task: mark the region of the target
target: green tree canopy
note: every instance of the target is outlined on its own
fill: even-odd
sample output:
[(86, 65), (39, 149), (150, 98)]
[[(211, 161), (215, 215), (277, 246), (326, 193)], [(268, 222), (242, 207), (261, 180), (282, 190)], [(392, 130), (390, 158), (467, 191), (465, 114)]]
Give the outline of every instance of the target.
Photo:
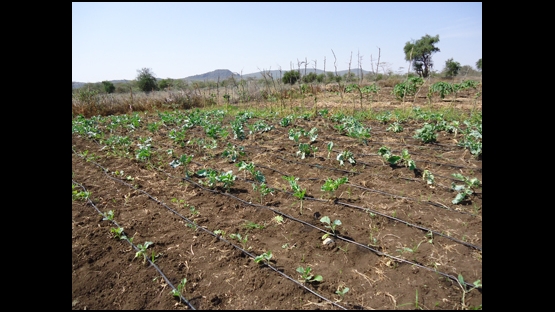
[(298, 80), (300, 79), (300, 75), (299, 71), (295, 70), (293, 70), (285, 72), (282, 78), (283, 83), (288, 83), (292, 85)]
[(174, 87), (174, 80), (170, 78), (166, 78), (168, 79), (164, 79), (160, 80), (159, 84), (159, 88), (163, 90), (167, 89), (165, 88), (170, 88)]
[(109, 81), (102, 81), (103, 86), (106, 93), (113, 93), (115, 91), (115, 87), (113, 83)]
[(480, 58), (476, 63), (476, 68), (481, 71), (482, 69), (482, 58)]
[(156, 79), (154, 75), (154, 74), (150, 68), (142, 68), (141, 70), (137, 70), (138, 74), (136, 79), (137, 83), (138, 86), (141, 91), (148, 92), (158, 90), (158, 87)]
[(414, 69), (419, 76), (424, 77), (428, 77), (433, 66), (432, 58), (432, 54), (441, 50), (435, 46), (439, 41), (439, 35), (432, 37), (427, 34), (418, 40), (410, 42), (406, 42), (404, 49), (405, 56), (405, 60), (412, 61)]
[(446, 60), (444, 72), (447, 77), (453, 77), (457, 76), (460, 70), (461, 70), (461, 66), (459, 62), (457, 62), (453, 61), (453, 58), (449, 58), (451, 59)]

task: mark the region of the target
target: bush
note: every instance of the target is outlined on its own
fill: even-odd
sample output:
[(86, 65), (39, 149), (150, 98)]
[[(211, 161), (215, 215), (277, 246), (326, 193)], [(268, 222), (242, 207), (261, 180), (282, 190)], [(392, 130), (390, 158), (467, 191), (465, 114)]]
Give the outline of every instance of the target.
[(156, 79), (154, 76), (154, 74), (151, 69), (147, 68), (144, 68), (140, 70), (137, 70), (138, 74), (136, 80), (137, 80), (137, 84), (140, 90), (147, 93), (152, 91), (156, 91), (159, 89), (157, 83)]
[(296, 83), (300, 78), (300, 74), (299, 72), (295, 70), (293, 70), (285, 72), (282, 78), (283, 83), (288, 83), (292, 85)]

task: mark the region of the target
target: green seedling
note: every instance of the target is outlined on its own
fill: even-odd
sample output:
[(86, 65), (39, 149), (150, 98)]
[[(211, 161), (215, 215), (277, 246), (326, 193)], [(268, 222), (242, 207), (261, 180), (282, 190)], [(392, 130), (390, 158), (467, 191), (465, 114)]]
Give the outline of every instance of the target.
[(238, 233), (234, 233), (229, 235), (229, 237), (233, 239), (237, 239), (242, 245), (244, 247), (245, 247), (248, 240), (248, 233), (244, 238)]
[(228, 143), (226, 148), (222, 154), (222, 158), (223, 157), (229, 158), (231, 162), (236, 162), (236, 160), (240, 157), (245, 155), (244, 148), (245, 147), (233, 145), (230, 143)]
[(311, 272), (312, 269), (309, 267), (304, 268), (302, 267), (298, 267), (296, 270), (297, 272), (301, 274), (302, 282), (312, 283), (313, 282), (321, 282), (323, 281), (323, 277), (320, 275), (318, 275), (314, 276)]
[(243, 227), (248, 230), (249, 229), (264, 229), (265, 227), (264, 225), (260, 225), (251, 221), (246, 221)]
[[(334, 220), (332, 224), (331, 221), (329, 217), (327, 216), (325, 216), (320, 219), (320, 222), (327, 224), (325, 227), (331, 229), (332, 232), (335, 237), (336, 233), (336, 227), (342, 224), (340, 220)], [(329, 233), (327, 233), (322, 236), (322, 240), (325, 240), (329, 235)]]
[(437, 135), (436, 131), (435, 126), (428, 123), (425, 123), (423, 127), (415, 131), (415, 136), (414, 134), (413, 138), (422, 140), (425, 143), (432, 143), (437, 141)]
[(348, 177), (342, 177), (335, 180), (331, 178), (327, 178), (325, 182), (321, 187), (321, 190), (329, 193), (329, 197), (332, 198), (334, 193), (339, 187), (339, 186), (348, 182)]
[(124, 228), (120, 227), (116, 228), (111, 228), (110, 231), (114, 236), (115, 237), (119, 239), (125, 239), (127, 238), (125, 234), (124, 236)]
[(345, 165), (344, 164), (344, 161), (349, 161), (352, 165), (356, 164), (353, 153), (349, 151), (344, 151), (338, 155), (336, 159), (338, 160), (341, 166)]
[(109, 211), (105, 213), (103, 213), (99, 214), (103, 216), (103, 221), (106, 220), (112, 221), (114, 217), (114, 213), (113, 210), (109, 210)]
[(307, 155), (314, 154), (318, 151), (318, 148), (305, 143), (299, 143), (299, 151), (296, 152), (297, 157), (298, 156), (300, 155), (301, 159), (305, 159)]
[(254, 258), (254, 261), (259, 264), (260, 262), (265, 261), (266, 264), (269, 264), (270, 260), (272, 257), (273, 256), (271, 251), (267, 251), (267, 252), (260, 255)]
[(79, 186), (75, 184), (72, 184), (72, 200), (87, 200), (90, 196), (91, 193), (87, 191), (79, 191), (75, 189)]
[(294, 193), (293, 195), (299, 199), (300, 201), (300, 214), (302, 215), (303, 202), (306, 191), (306, 189), (301, 189), (297, 182), (300, 179), (293, 176), (283, 176), (284, 179), (288, 181)]
[(184, 290), (185, 290), (185, 286), (187, 282), (187, 278), (183, 278), (177, 286), (177, 289), (173, 289), (171, 292), (171, 294), (175, 297), (179, 297), (181, 302), (181, 297)]
[(279, 215), (275, 216), (273, 219), (276, 223), (281, 224), (284, 222), (283, 216)]
[(482, 183), (476, 178), (469, 179), (461, 174), (456, 173), (451, 176), (464, 181), (465, 185), (456, 185), (453, 181), (450, 187), (458, 193), (452, 201), (453, 204), (458, 204), (463, 201), (469, 196), (473, 193), (473, 189), (479, 187)]
[(335, 293), (341, 296), (342, 300), (344, 296), (350, 289), (350, 288), (343, 286), (339, 286)]
[[(416, 310), (417, 309), (422, 310), (422, 307), (419, 306), (418, 295), (418, 289), (416, 289), (416, 298), (414, 304)], [(406, 304), (402, 304), (396, 307), (400, 307), (408, 305), (412, 305), (413, 303), (404, 303)]]
[(396, 121), (395, 121), (387, 127), (386, 131), (390, 131), (396, 133), (402, 132), (404, 129), (400, 123)]
[(225, 238), (226, 232), (224, 230), (216, 230), (215, 229), (214, 234), (224, 236)]
[(252, 186), (253, 186), (253, 190), (258, 191), (259, 191), (260, 195), (260, 203), (262, 204), (263, 197), (264, 197), (269, 194), (273, 194), (273, 193), (275, 190), (273, 188), (267, 187), (265, 183), (261, 183), (260, 185), (253, 183)]
[(142, 256), (144, 257), (143, 263), (146, 263), (147, 257), (146, 250), (149, 246), (153, 244), (153, 242), (148, 241), (143, 244), (145, 245), (139, 244), (137, 245), (137, 249), (138, 247), (139, 251), (137, 251), (134, 258), (136, 258)]
[(423, 180), (426, 181), (427, 185), (431, 188), (434, 188), (435, 183), (434, 176), (429, 170), (424, 170), (422, 174)]
[(469, 289), (468, 289), (463, 277), (461, 274), (458, 274), (458, 283), (462, 290), (463, 291), (462, 300), (461, 304), (463, 309), (466, 309), (467, 307), (465, 302), (465, 298), (466, 294), (477, 288), (482, 288), (482, 285), (481, 280), (477, 280), (473, 282), (474, 286)]
[(327, 158), (330, 159), (330, 155), (332, 151), (334, 143), (330, 141), (331, 142), (328, 142), (326, 146), (328, 153)]

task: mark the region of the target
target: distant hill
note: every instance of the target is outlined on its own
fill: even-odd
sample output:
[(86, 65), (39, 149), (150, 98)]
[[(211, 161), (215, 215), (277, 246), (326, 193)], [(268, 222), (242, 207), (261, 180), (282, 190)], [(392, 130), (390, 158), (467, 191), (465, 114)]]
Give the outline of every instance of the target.
[[(241, 75), (239, 73), (233, 72), (227, 69), (218, 69), (213, 71), (202, 74), (185, 77), (176, 79), (176, 80), (195, 81), (217, 81), (219, 76), (220, 81), (231, 77), (247, 79), (263, 79), (263, 72), (259, 72)], [(269, 73), (274, 79), (279, 79), (285, 72), (291, 69), (282, 69), (280, 74), (280, 70), (276, 70), (264, 71), (265, 73)], [(317, 74), (325, 73), (323, 70), (311, 68), (306, 68), (306, 74), (313, 72)], [(73, 88), (79, 88), (88, 83), (81, 82), (73, 82)], [(127, 80), (111, 80), (112, 83), (126, 83), (131, 82), (131, 80)], [(349, 72), (348, 70), (342, 70), (337, 72), (338, 75), (342, 76)], [(359, 68), (355, 68), (350, 71), (358, 76), (359, 72)], [(305, 73), (305, 69), (301, 67), (300, 71), (303, 76)], [(331, 72), (335, 74), (335, 68), (330, 70), (326, 70), (326, 72)], [(362, 70), (364, 76), (371, 71)], [(163, 78), (157, 78), (158, 81)]]

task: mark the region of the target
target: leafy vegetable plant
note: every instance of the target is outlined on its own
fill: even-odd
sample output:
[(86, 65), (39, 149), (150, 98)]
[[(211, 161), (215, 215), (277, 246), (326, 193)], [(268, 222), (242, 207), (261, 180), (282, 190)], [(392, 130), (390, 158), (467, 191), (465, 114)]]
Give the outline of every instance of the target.
[(153, 244), (153, 242), (147, 241), (143, 244), (145, 245), (139, 244), (137, 246), (139, 249), (139, 251), (137, 251), (134, 258), (136, 258), (142, 256), (144, 257), (143, 263), (146, 263), (147, 257), (146, 249), (151, 245)]
[(321, 191), (329, 192), (330, 196), (331, 199), (333, 194), (339, 187), (339, 186), (348, 182), (348, 177), (342, 177), (335, 180), (331, 178), (327, 178), (325, 182), (321, 187)]
[(467, 197), (473, 193), (473, 188), (479, 187), (482, 183), (476, 178), (470, 179), (458, 173), (452, 174), (453, 177), (463, 180), (464, 185), (456, 185), (453, 181), (451, 186), (453, 190), (457, 191), (458, 193), (455, 198), (452, 202), (454, 204), (458, 204), (465, 200)]
[(302, 210), (304, 197), (306, 192), (306, 189), (301, 189), (297, 182), (299, 178), (295, 178), (294, 176), (283, 176), (283, 178), (289, 182), (290, 186), (294, 193), (293, 196), (297, 197), (300, 201), (300, 213), (302, 216)]
[(255, 257), (254, 261), (257, 263), (264, 261), (268, 264), (273, 255), (271, 251), (268, 251), (264, 253), (256, 257)]
[[(171, 292), (171, 294), (175, 297), (181, 297), (183, 292), (185, 288), (186, 282), (187, 284), (187, 279), (185, 278), (183, 278), (177, 286), (177, 289), (173, 289)], [(181, 298), (180, 299), (181, 301)]]
[(305, 282), (309, 283), (316, 282), (321, 282), (323, 281), (323, 277), (320, 275), (316, 275), (315, 277), (312, 273), (311, 275), (312, 268), (310, 267), (302, 268), (304, 267), (298, 267), (296, 270), (297, 272), (301, 274), (302, 281)]
[[(340, 220), (334, 220), (332, 224), (331, 221), (329, 217), (327, 216), (325, 216), (320, 219), (320, 222), (327, 224), (325, 227), (331, 229), (333, 235), (336, 235), (336, 227), (342, 224)], [(327, 233), (322, 236), (322, 240), (324, 240), (330, 235)]]
[(356, 164), (356, 162), (354, 158), (354, 154), (352, 152), (348, 151), (344, 151), (338, 155), (337, 158), (337, 159), (342, 167), (344, 165), (344, 161), (349, 161), (352, 165)]

